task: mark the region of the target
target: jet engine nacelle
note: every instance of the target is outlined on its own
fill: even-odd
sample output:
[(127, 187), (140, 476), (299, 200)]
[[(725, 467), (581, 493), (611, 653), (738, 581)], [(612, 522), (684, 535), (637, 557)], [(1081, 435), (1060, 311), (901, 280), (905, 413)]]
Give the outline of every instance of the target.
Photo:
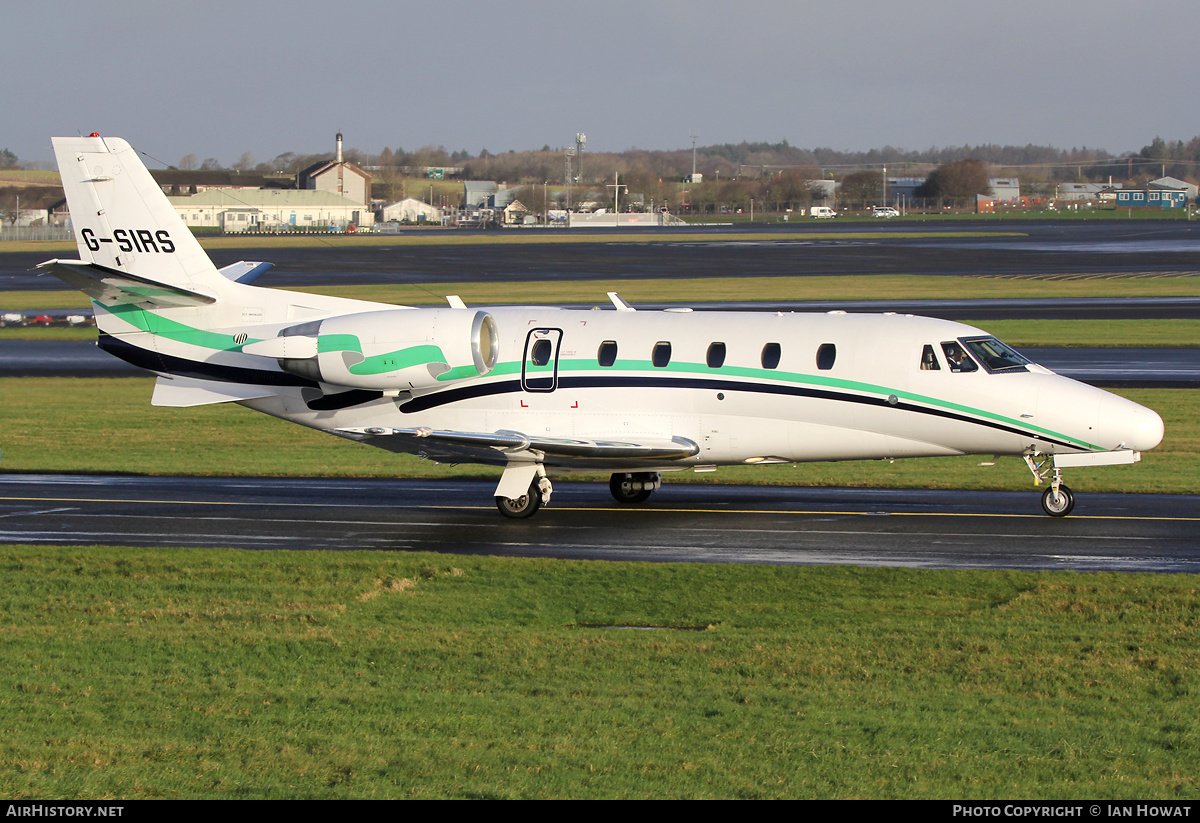
[(475, 377), (489, 373), (498, 358), (498, 339), (494, 318), (484, 310), (452, 309), (394, 309), (339, 316), (286, 328), (277, 337), (242, 346), (245, 353), (276, 358), (282, 370), (320, 382), (362, 389), (389, 390), (432, 387), (453, 380)]

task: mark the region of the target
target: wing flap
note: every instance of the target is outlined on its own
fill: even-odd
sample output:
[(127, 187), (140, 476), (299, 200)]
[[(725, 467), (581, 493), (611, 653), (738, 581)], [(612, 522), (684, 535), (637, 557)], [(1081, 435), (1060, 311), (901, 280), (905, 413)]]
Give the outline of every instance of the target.
[(651, 438), (638, 440), (600, 438), (592, 439), (532, 437), (519, 432), (504, 430), (490, 433), (476, 432), (439, 431), (427, 427), (405, 428), (368, 427), (337, 429), (339, 433), (364, 437), (389, 436), (426, 440), (458, 446), (489, 447), (511, 455), (526, 451), (537, 451), (549, 456), (601, 459), (630, 459), (663, 460), (682, 459), (699, 454), (699, 445), (689, 439), (677, 436), (668, 440)]

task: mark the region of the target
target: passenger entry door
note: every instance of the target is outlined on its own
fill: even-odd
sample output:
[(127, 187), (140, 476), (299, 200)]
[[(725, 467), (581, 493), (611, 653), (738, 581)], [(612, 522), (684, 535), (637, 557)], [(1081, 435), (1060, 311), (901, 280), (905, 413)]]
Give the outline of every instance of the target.
[(527, 336), (522, 365), (522, 388), (528, 392), (553, 392), (557, 387), (557, 368), (562, 329), (536, 328), (531, 330)]

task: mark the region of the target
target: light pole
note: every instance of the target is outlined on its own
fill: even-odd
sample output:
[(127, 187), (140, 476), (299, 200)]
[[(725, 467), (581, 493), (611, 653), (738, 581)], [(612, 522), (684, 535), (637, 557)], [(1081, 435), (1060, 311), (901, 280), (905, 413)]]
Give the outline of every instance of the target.
[(619, 184), (619, 174), (614, 172), (614, 184), (608, 184), (608, 187), (614, 189), (614, 212), (619, 215), (619, 194), (621, 193), (621, 189), (624, 188), (626, 193), (628, 188)]
[(566, 211), (570, 213), (571, 209), (572, 177), (572, 158), (576, 152), (575, 147), (569, 147), (565, 150), (566, 160), (566, 176), (565, 180), (566, 192)]
[(580, 182), (583, 182), (583, 172), (582, 168), (583, 154), (586, 143), (586, 134), (582, 133), (576, 133), (576, 152), (579, 157), (579, 169), (578, 174)]

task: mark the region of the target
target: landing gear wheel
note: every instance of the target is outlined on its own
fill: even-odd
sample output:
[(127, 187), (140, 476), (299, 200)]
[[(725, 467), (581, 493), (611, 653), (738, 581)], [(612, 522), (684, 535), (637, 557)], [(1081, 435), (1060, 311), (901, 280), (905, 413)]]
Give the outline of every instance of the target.
[(517, 519), (529, 518), (540, 509), (542, 502), (542, 495), (536, 480), (523, 496), (513, 499), (500, 496), (495, 496), (495, 502), (500, 512), (507, 517)]
[(648, 499), (655, 489), (657, 478), (654, 473), (614, 473), (610, 479), (610, 491), (614, 498), (620, 503), (629, 505), (641, 503)]
[(1056, 496), (1054, 488), (1049, 488), (1042, 494), (1042, 507), (1048, 515), (1056, 517), (1064, 517), (1072, 511), (1074, 504), (1073, 494), (1067, 486), (1059, 484)]

